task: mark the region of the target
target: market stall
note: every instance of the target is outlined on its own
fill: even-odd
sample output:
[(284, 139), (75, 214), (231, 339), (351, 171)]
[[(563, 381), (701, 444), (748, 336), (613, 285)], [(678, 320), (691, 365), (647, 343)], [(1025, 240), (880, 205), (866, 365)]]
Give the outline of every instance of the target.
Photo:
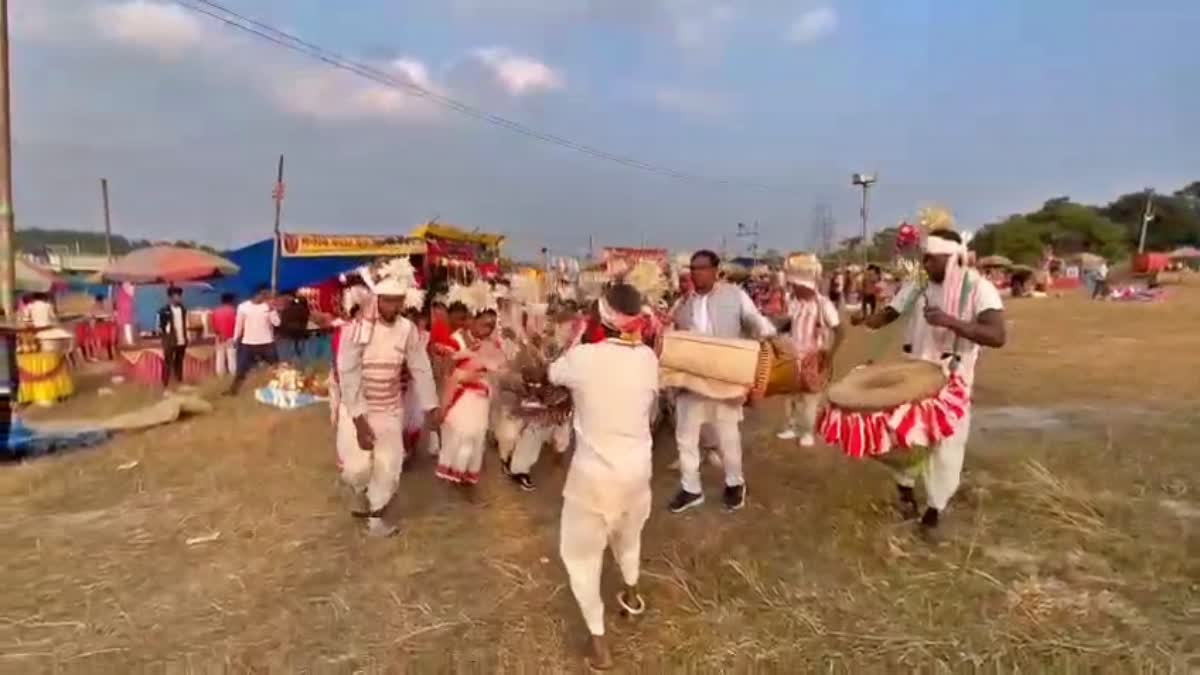
[[(158, 246), (136, 250), (118, 259), (101, 273), (105, 281), (127, 285), (157, 286), (180, 284), (193, 285), (197, 282), (217, 279), (239, 273), (239, 266), (231, 261), (206, 251), (172, 246)], [(118, 360), (121, 370), (130, 380), (150, 386), (160, 384), (165, 363), (161, 340), (151, 335), (143, 335), (134, 331), (133, 340), (119, 351)], [(189, 338), (183, 366), (183, 380), (187, 383), (195, 383), (215, 373), (215, 351), (211, 342), (211, 333), (206, 311), (189, 312), (187, 330)]]

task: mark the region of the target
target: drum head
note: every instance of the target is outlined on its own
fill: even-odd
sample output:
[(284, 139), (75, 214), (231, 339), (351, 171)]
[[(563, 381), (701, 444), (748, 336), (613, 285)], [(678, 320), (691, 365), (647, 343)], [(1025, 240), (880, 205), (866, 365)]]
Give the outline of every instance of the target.
[(946, 383), (946, 376), (938, 364), (926, 361), (912, 359), (907, 361), (873, 364), (856, 369), (828, 388), (828, 399), (835, 406), (846, 410), (869, 412), (889, 410), (903, 404), (923, 400), (937, 394)]

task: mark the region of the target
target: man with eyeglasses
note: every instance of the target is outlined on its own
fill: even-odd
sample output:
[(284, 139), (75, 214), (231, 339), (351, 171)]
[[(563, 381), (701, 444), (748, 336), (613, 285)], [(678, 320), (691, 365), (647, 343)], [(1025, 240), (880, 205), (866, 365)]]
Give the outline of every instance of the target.
[[(740, 431), (743, 409), (742, 402), (711, 399), (689, 391), (679, 392), (676, 402), (676, 439), (680, 455), (681, 489), (668, 507), (674, 513), (680, 513), (704, 503), (700, 474), (700, 438), (702, 426), (709, 423), (715, 429), (725, 471), (724, 506), (732, 512), (745, 506), (746, 488), (742, 468), (742, 449)], [(774, 325), (760, 313), (747, 293), (738, 286), (718, 281), (720, 258), (713, 251), (701, 250), (693, 255), (690, 262), (692, 290), (676, 307), (673, 317), (676, 329), (721, 338), (767, 338), (777, 334)]]

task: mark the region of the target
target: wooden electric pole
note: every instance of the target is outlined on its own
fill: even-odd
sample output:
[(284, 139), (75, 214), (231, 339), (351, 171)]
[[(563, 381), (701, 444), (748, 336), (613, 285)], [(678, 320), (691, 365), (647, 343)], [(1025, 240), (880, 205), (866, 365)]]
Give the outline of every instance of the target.
[(273, 235), (273, 249), (271, 273), (271, 291), (275, 294), (278, 290), (278, 275), (281, 240), (280, 227), (282, 202), (284, 198), (285, 189), (283, 180), (284, 164), (284, 155), (280, 154), (278, 162), (277, 179), (273, 192), (273, 196), (275, 203), (275, 209)]
[(111, 263), (113, 259), (112, 240), (108, 183), (106, 178), (100, 178), (102, 197), (104, 222), (105, 230), (105, 249), (107, 262)]
[(8, 0), (0, 0), (0, 302), (6, 321), (15, 321), (15, 222), (13, 209), (10, 110), (9, 44), (8, 33)]

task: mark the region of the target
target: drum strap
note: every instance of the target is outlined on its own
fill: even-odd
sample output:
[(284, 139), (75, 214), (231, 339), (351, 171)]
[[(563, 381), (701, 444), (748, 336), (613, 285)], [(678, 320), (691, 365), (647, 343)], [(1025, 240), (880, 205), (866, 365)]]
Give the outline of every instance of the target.
[[(910, 317), (916, 305), (918, 298), (923, 297), (927, 287), (927, 281), (923, 279), (921, 284), (906, 300), (904, 307), (895, 323), (902, 326), (902, 320)], [(875, 362), (891, 342), (891, 335), (885, 331), (878, 331), (866, 362), (871, 363)], [(956, 317), (962, 318), (969, 306), (974, 287), (969, 274), (963, 280)], [(952, 344), (949, 364), (951, 372), (956, 371), (961, 360), (959, 350), (961, 338), (956, 334)]]
[[(971, 296), (974, 290), (970, 273), (968, 270), (964, 275), (959, 302), (959, 306), (956, 318), (962, 319), (969, 306)], [(952, 343), (951, 354), (949, 368), (951, 373), (957, 371), (961, 361), (961, 357), (959, 353), (959, 349), (961, 338), (956, 334)]]
[[(927, 282), (922, 275), (921, 283), (907, 298), (903, 308), (894, 324), (903, 327), (912, 313), (918, 299), (923, 296), (926, 288)], [(868, 357), (865, 363), (873, 363), (877, 361), (886, 348), (890, 346), (892, 337), (890, 331), (878, 330), (873, 339), (873, 343), (868, 351)]]

